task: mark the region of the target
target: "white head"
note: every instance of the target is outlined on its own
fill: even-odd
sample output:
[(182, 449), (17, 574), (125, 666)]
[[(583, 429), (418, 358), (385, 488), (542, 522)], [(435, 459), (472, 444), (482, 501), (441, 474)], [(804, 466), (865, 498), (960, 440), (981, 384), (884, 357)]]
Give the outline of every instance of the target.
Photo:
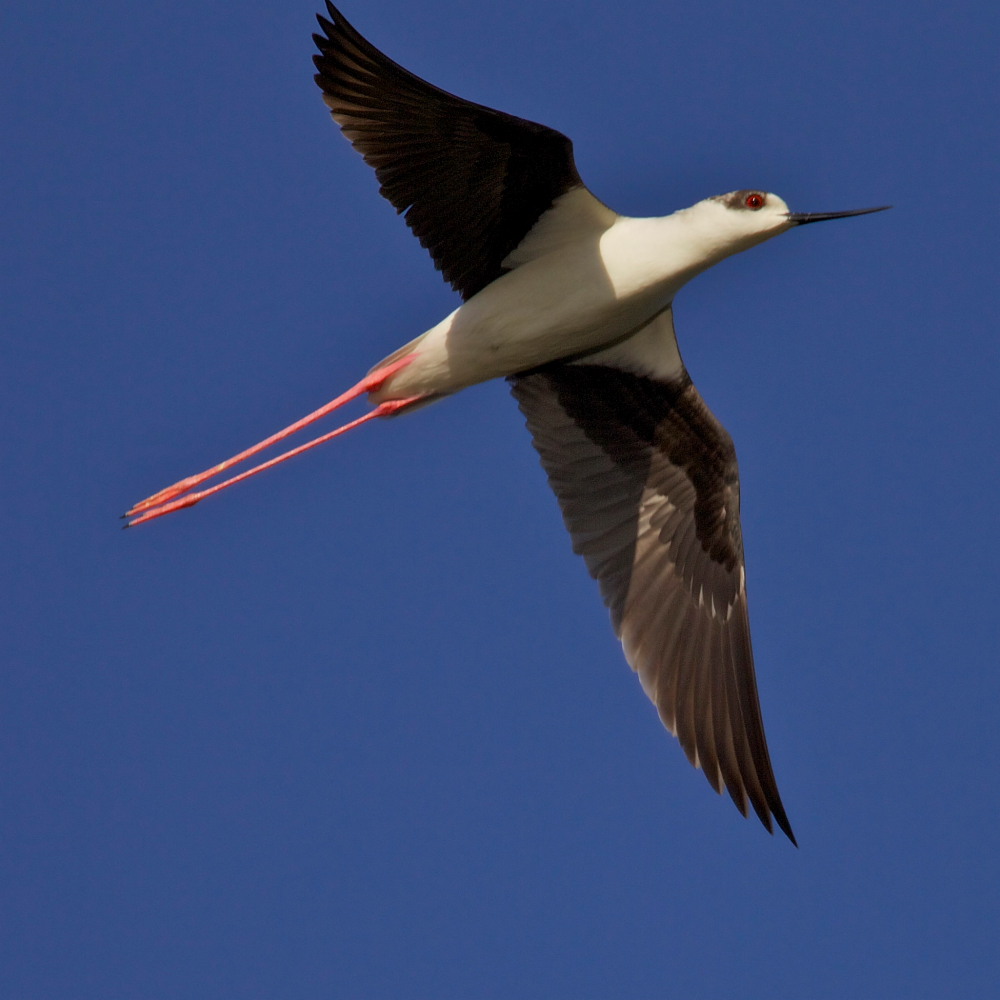
[(801, 224), (865, 214), (884, 210), (887, 206), (876, 208), (829, 213), (793, 213), (778, 195), (754, 189), (744, 189), (709, 198), (680, 213), (698, 231), (699, 237), (707, 242), (704, 251), (717, 260), (746, 249)]

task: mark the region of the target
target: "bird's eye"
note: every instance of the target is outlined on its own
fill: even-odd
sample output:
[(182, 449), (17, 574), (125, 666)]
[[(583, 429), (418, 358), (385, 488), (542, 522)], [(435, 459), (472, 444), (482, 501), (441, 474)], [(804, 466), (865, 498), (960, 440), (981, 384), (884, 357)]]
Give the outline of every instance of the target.
[(762, 208), (765, 202), (765, 195), (755, 192), (747, 195), (744, 200), (744, 205), (751, 210), (756, 210)]

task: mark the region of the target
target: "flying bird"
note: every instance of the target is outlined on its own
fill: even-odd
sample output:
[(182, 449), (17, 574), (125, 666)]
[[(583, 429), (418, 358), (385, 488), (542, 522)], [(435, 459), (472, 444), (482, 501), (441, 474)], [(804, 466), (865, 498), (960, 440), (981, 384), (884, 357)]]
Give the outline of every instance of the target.
[[(377, 175), (381, 193), (397, 209), (463, 302), (448, 317), (380, 362), (355, 386), (303, 419), (219, 465), (181, 481), (130, 508), (131, 527), (193, 503), (376, 417), (396, 415), (489, 379), (506, 377), (524, 416), (578, 554), (596, 580), (627, 659), (664, 723), (717, 792), (725, 788), (744, 817), (750, 806), (771, 833), (775, 824), (796, 843), (777, 787), (765, 739), (751, 648), (736, 455), (731, 437), (705, 405), (683, 364), (673, 329), (672, 300), (683, 284), (719, 261), (803, 224), (879, 211), (886, 207), (827, 213), (795, 213), (777, 195), (751, 188), (718, 195), (662, 218), (622, 217), (591, 194), (577, 173), (571, 141), (557, 130), (456, 97), (414, 76), (372, 45), (327, 1), (327, 17), (318, 16), (316, 80), (335, 122)], [(199, 490), (207, 481), (367, 392), (374, 407), (363, 416), (221, 483)]]

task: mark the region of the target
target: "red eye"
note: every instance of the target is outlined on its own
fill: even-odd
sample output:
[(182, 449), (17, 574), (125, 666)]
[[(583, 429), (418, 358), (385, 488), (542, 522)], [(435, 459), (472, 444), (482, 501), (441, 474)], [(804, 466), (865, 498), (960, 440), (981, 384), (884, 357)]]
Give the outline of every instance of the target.
[(765, 202), (765, 196), (759, 193), (749, 193), (744, 200), (745, 207), (755, 210), (761, 208)]

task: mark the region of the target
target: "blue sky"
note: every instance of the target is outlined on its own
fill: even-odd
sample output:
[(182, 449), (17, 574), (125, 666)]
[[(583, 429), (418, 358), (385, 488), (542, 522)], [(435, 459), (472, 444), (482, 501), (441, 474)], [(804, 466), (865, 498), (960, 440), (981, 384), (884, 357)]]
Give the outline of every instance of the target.
[(593, 193), (628, 215), (661, 215), (712, 194), (759, 185), (806, 212), (894, 204), (890, 213), (794, 231), (700, 276), (675, 303), (681, 350), (704, 397), (734, 437), (740, 458), (751, 614), (762, 704), (777, 777), (801, 850), (745, 821), (689, 767), (625, 665), (594, 586), (572, 550), (517, 409), (500, 382), (359, 432), (197, 508), (123, 534), (116, 516), (132, 502), (253, 442), (341, 392), (382, 356), (439, 320), (457, 301), (330, 120), (311, 79), (312, 0), (67, 5), (36, 0), (5, 10), (0, 327), (4, 374), (0, 552), (7, 582), (0, 618), (6, 653), (0, 683), (0, 887), (4, 995), (28, 998), (193, 997), (925, 997), (986, 995), (998, 980), (1000, 750), (997, 600), (997, 314), (997, 13), (981, 3), (550, 3), (374, 0), (345, 6), (348, 18), (391, 56), (444, 88), (564, 130)]

